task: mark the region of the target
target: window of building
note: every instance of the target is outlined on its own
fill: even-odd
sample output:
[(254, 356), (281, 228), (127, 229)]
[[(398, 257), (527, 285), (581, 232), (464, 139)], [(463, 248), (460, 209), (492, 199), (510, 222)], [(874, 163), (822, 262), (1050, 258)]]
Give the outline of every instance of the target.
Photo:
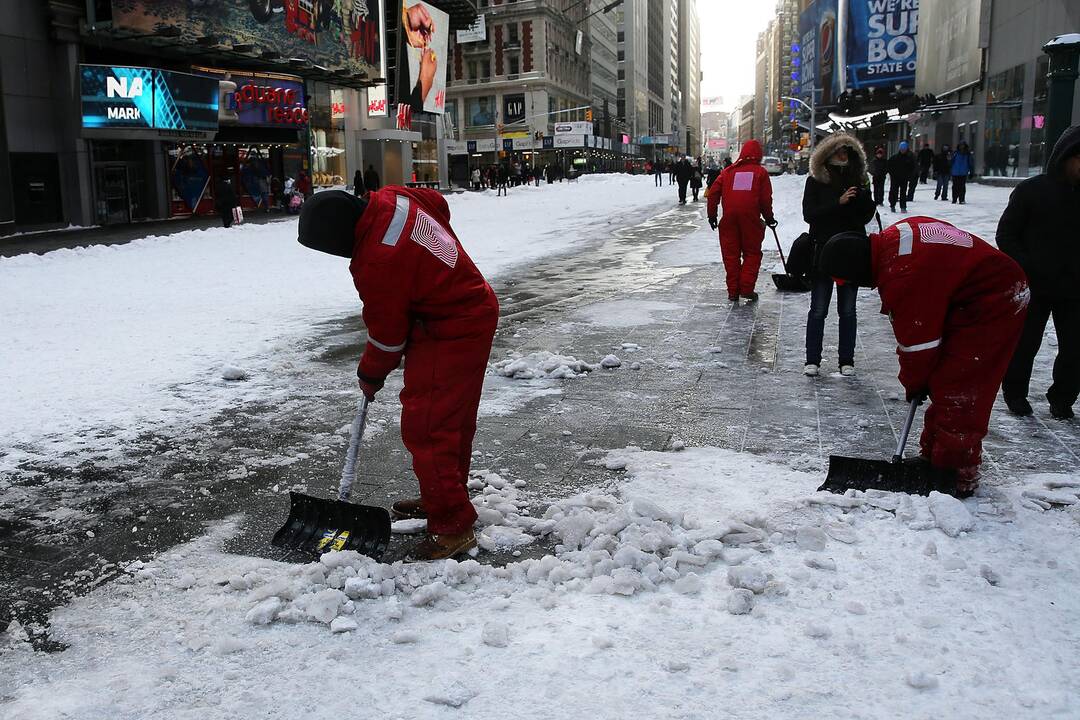
[(507, 32), (507, 44), (519, 44), (518, 29), (518, 25), (515, 23), (511, 23), (506, 26)]
[[(987, 107), (982, 164), (984, 175), (1015, 175), (1018, 166), (1024, 83), (1025, 66), (1021, 64), (990, 77), (987, 82)], [(975, 139), (973, 127), (970, 136)]]
[(509, 74), (515, 76), (519, 74), (520, 70), (520, 63), (519, 58), (515, 56), (511, 56), (508, 61), (509, 69)]
[(491, 67), (490, 60), (482, 60), (481, 63), (481, 77), (486, 79), (491, 77)]
[(1029, 156), (1029, 164), (1028, 175), (1038, 174), (1042, 171), (1047, 155), (1045, 144), (1045, 124), (1047, 108), (1047, 90), (1048, 56), (1042, 54), (1036, 61), (1033, 103), (1030, 121), (1031, 134)]
[(619, 68), (617, 72), (617, 80), (625, 80), (625, 71), (623, 68)]
[(477, 75), (477, 63), (474, 61), (470, 61), (468, 64), (468, 80), (476, 80), (478, 76)]
[(617, 53), (617, 60), (621, 62), (625, 60), (625, 54), (624, 50), (619, 50)]
[(495, 99), (491, 96), (484, 96), (465, 99), (465, 119), (467, 127), (481, 127), (494, 125), (495, 121)]

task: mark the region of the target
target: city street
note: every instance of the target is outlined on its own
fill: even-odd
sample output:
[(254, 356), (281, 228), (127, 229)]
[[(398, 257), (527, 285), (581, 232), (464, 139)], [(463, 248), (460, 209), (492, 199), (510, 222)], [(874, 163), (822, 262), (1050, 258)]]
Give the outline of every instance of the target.
[[(396, 533), (385, 564), (341, 553), (307, 564), (270, 546), (293, 489), (329, 497), (335, 490), (356, 400), (355, 365), (366, 338), (346, 262), (296, 244), (295, 219), (0, 259), (0, 282), (18, 301), (0, 321), (5, 424), (0, 430), (0, 629), (0, 711), (13, 718), (261, 717), (358, 714), (365, 717), (547, 717), (565, 712), (592, 717), (1071, 717), (1080, 700), (1075, 680), (1079, 665), (1080, 422), (1051, 420), (1043, 397), (1057, 340), (1049, 328), (1032, 381), (1033, 418), (1015, 418), (998, 402), (985, 443), (982, 487), (965, 502), (877, 493), (844, 497), (817, 492), (831, 454), (888, 459), (906, 409), (892, 333), (875, 292), (860, 289), (856, 376), (843, 378), (837, 369), (835, 304), (826, 325), (825, 361), (818, 379), (802, 375), (808, 294), (777, 293), (769, 276), (781, 266), (769, 234), (755, 303), (728, 303), (715, 232), (706, 223), (704, 202), (676, 205), (676, 187), (621, 173), (568, 183), (448, 196), (455, 231), (500, 298), (501, 320), (481, 405), (470, 486), (481, 515), (476, 560), (412, 565), (395, 562), (413, 536)], [(353, 498), (382, 506), (417, 492), (398, 424), (401, 373), (395, 372), (373, 406)], [(975, 184), (963, 206), (934, 202), (931, 185), (920, 185), (910, 214), (942, 218), (991, 241), (1010, 189)], [(806, 228), (801, 216), (802, 176), (773, 178), (778, 231), (785, 248)]]

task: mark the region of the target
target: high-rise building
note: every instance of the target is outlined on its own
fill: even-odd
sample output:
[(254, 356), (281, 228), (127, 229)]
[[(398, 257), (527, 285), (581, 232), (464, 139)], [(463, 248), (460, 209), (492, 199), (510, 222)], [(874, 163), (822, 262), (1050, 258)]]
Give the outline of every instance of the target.
[(592, 10), (595, 14), (589, 18), (589, 33), (591, 40), (591, 59), (590, 92), (596, 136), (611, 139), (622, 129), (615, 120), (617, 116), (617, 94), (618, 50), (616, 17), (614, 13), (601, 11), (605, 4), (599, 0), (593, 0), (589, 5), (596, 6)]
[(679, 0), (679, 81), (685, 152), (691, 156), (701, 155), (703, 144), (700, 85), (701, 81), (700, 23), (697, 11), (697, 0)]

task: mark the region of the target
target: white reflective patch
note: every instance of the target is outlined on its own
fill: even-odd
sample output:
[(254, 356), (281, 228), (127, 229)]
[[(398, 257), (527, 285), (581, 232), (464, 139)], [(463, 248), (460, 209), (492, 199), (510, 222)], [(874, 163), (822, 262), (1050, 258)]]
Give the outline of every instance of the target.
[(397, 195), (395, 211), (387, 230), (382, 240), (382, 244), (395, 247), (407, 221), (411, 205), (409, 198), (403, 195)]
[(898, 350), (902, 352), (917, 352), (936, 348), (941, 345), (942, 340), (940, 338), (935, 340), (910, 346), (905, 346), (901, 344), (898, 344)]
[(390, 353), (403, 351), (405, 348), (405, 344), (396, 345), (392, 346), (383, 344), (369, 336), (367, 342), (371, 344), (375, 347), (385, 352), (390, 352)]
[(913, 250), (913, 243), (914, 239), (912, 227), (907, 223), (901, 223), (897, 225), (900, 236), (898, 255), (901, 256), (910, 255)]

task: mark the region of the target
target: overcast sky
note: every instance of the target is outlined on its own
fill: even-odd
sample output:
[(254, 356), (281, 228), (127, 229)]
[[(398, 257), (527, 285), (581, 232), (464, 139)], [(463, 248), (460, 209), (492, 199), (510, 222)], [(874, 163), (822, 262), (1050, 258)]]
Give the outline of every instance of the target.
[(756, 34), (765, 29), (769, 20), (775, 16), (775, 2), (771, 0), (698, 0), (697, 7), (701, 25), (700, 36), (703, 78), (701, 89), (702, 98), (723, 95), (725, 108), (734, 108), (740, 95), (754, 94)]

